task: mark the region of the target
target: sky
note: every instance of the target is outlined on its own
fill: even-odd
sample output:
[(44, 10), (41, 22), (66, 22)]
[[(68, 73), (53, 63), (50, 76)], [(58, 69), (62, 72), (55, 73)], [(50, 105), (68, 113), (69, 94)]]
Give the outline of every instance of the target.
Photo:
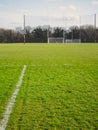
[(0, 28), (15, 28), (13, 27), (23, 26), (23, 15), (25, 15), (27, 25), (31, 25), (32, 23), (32, 26), (39, 25), (45, 25), (54, 24), (59, 25), (61, 24), (65, 26), (68, 26), (75, 23), (80, 24), (80, 15), (81, 17), (82, 24), (84, 21), (93, 23), (94, 22), (93, 20), (94, 16), (92, 15), (96, 13), (98, 16), (98, 0), (0, 0)]

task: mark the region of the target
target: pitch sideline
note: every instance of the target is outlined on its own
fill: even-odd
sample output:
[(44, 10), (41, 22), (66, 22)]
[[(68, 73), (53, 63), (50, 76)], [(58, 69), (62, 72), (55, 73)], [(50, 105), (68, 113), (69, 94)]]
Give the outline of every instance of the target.
[(6, 110), (3, 117), (0, 127), (0, 130), (5, 130), (8, 122), (8, 120), (12, 111), (13, 105), (14, 107), (15, 100), (19, 91), (20, 87), (21, 87), (23, 78), (26, 70), (27, 65), (24, 65), (22, 70), (21, 73), (20, 77), (19, 78), (18, 82), (16, 86), (16, 88), (13, 94), (12, 95), (12, 96), (9, 103), (8, 104), (6, 108)]

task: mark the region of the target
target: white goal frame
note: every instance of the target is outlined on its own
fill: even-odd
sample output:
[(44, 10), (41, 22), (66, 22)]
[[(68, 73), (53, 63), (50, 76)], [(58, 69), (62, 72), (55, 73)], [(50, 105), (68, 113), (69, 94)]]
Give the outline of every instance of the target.
[(81, 39), (66, 39), (62, 37), (48, 37), (48, 44), (51, 43), (81, 43)]
[(81, 39), (65, 39), (65, 43), (81, 43)]
[(48, 37), (48, 44), (51, 43), (64, 43), (65, 41), (63, 37)]

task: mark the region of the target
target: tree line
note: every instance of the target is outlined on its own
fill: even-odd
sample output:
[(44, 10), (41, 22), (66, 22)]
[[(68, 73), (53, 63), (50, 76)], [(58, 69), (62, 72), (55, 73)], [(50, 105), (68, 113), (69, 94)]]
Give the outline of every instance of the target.
[[(51, 28), (50, 26), (47, 30), (47, 28), (42, 28), (44, 27), (39, 26), (33, 29), (30, 27), (26, 27), (25, 30), (25, 42), (30, 43), (47, 43), (47, 37), (64, 37), (66, 39), (81, 39), (81, 42), (98, 42), (98, 31), (97, 27), (96, 30), (93, 26), (89, 25), (85, 25), (80, 27), (76, 26), (73, 26), (71, 27), (67, 30), (64, 29), (60, 27)], [(0, 29), (0, 43), (20, 43), (24, 42), (24, 35), (23, 30), (19, 31), (8, 29)]]

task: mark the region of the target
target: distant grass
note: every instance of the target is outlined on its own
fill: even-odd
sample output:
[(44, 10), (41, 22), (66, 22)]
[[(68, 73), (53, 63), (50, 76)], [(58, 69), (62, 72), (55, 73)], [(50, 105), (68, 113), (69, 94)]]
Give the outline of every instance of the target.
[(5, 45), (0, 44), (0, 64), (18, 64), (22, 65), (26, 64), (30, 65), (31, 64), (46, 64), (44, 63), (53, 64), (61, 64), (65, 63), (70, 64), (70, 63), (77, 64), (88, 64), (86, 65), (92, 64), (96, 65), (98, 62), (98, 44), (64, 44), (49, 44), (51, 45), (45, 44), (10, 44), (3, 44)]
[[(8, 44), (10, 45), (4, 44), (6, 45), (0, 45), (0, 65), (4, 66), (5, 65), (11, 66), (15, 65), (16, 69), (8, 70), (10, 71), (10, 77), (17, 80), (12, 74), (13, 73), (19, 77), (19, 73), (20, 69), (18, 71), (18, 65), (22, 66), (27, 63), (27, 68), (26, 73), (24, 77), (23, 83), (17, 98), (10, 118), (8, 123), (7, 130), (66, 130), (98, 130), (98, 44), (48, 44)], [(4, 77), (5, 79), (5, 74), (1, 73)], [(8, 79), (8, 84), (10, 81)], [(5, 96), (4, 100), (7, 97)], [(9, 75), (8, 71), (7, 73)]]

